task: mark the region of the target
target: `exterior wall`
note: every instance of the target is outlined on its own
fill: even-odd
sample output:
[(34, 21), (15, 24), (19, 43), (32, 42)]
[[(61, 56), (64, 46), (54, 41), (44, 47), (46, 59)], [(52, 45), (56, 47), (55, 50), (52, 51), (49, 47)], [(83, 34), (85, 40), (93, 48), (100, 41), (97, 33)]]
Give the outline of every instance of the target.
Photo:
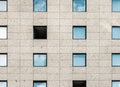
[[(120, 19), (120, 14), (111, 12), (111, 0), (87, 0), (87, 12), (72, 12), (72, 0), (48, 0), (47, 12), (33, 12), (33, 0), (8, 0), (8, 12), (0, 12), (0, 25), (8, 25), (8, 40), (0, 40), (0, 53), (8, 53), (8, 67), (0, 67), (0, 80), (8, 80), (9, 87), (33, 87), (33, 80), (47, 80), (48, 87), (72, 87), (72, 80), (87, 80), (87, 87), (111, 87), (111, 80), (120, 80), (120, 67), (111, 67), (111, 53), (120, 53), (120, 41), (116, 40), (111, 40), (111, 25), (120, 25), (119, 17)], [(87, 26), (87, 40), (72, 40), (72, 25), (83, 25)], [(47, 25), (47, 32), (48, 30), (47, 36), (48, 36), (47, 40), (33, 40), (33, 25)], [(87, 67), (72, 67), (72, 53), (87, 53)], [(47, 53), (48, 57), (47, 62), (48, 62), (47, 67), (33, 67), (33, 53)]]

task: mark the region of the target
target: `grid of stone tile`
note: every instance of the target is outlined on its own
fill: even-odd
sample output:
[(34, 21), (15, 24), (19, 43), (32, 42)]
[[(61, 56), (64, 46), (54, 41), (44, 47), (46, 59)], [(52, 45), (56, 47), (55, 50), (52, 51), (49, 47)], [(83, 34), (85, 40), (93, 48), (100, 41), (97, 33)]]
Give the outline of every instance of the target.
[[(33, 80), (48, 80), (48, 87), (72, 87), (72, 80), (87, 80), (87, 87), (111, 87), (111, 80), (120, 80), (120, 67), (111, 67), (111, 53), (120, 53), (120, 41), (116, 40), (111, 40), (111, 26), (116, 24), (116, 26), (120, 24), (119, 17), (120, 19), (120, 13), (111, 13), (111, 0), (87, 0), (87, 12), (72, 12), (72, 0), (48, 0), (48, 12), (33, 12), (33, 0), (8, 0), (8, 12), (0, 12), (0, 25), (8, 25), (8, 40), (0, 40), (0, 53), (8, 53), (8, 67), (0, 67), (0, 80), (8, 80), (9, 87), (33, 87)], [(87, 40), (72, 40), (72, 25), (83, 25), (87, 26)], [(47, 25), (48, 29), (48, 34), (47, 32), (48, 40), (33, 40), (33, 25)], [(48, 67), (33, 67), (33, 53), (48, 53)], [(72, 67), (72, 53), (87, 53), (87, 67)]]

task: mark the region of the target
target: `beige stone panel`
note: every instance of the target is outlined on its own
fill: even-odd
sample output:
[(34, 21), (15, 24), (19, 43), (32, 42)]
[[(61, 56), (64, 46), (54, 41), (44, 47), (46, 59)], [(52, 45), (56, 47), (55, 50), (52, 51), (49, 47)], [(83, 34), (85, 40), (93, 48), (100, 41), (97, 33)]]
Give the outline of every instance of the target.
[(47, 42), (49, 41), (45, 40), (34, 40), (33, 45), (34, 43), (34, 47), (47, 47)]
[(18, 25), (19, 26), (13, 25), (9, 25), (8, 28), (8, 33), (19, 33), (20, 31), (20, 26)]
[(8, 72), (8, 68), (6, 67), (0, 67), (0, 74), (7, 74)]
[[(99, 87), (99, 81), (95, 80), (97, 81), (87, 81), (87, 87)], [(94, 83), (94, 84), (93, 85), (93, 83)]]
[(46, 47), (34, 47), (33, 50), (34, 53), (47, 53), (48, 52), (48, 48)]
[[(106, 61), (111, 60), (111, 53), (102, 53), (104, 54), (100, 54), (100, 59), (101, 61)], [(103, 59), (104, 57), (104, 60)]]
[(34, 74), (47, 74), (47, 72), (48, 68), (46, 67), (35, 67), (32, 69)]
[(22, 32), (24, 33), (20, 33), (20, 39), (23, 40), (32, 40), (33, 38), (32, 33), (26, 33)]
[(18, 33), (8, 33), (8, 39), (11, 40), (19, 40), (20, 38), (20, 34)]
[(70, 25), (62, 25), (64, 26), (60, 26), (60, 32), (67, 33), (72, 33), (72, 26)]
[(67, 80), (65, 81), (72, 80), (72, 74), (60, 74), (60, 81)]
[(22, 26), (20, 27), (20, 31), (26, 33), (33, 33), (33, 25), (29, 25), (27, 26)]
[(87, 40), (87, 47), (99, 47), (99, 40)]
[(9, 61), (17, 60), (18, 58), (18, 61), (20, 57), (19, 53), (8, 53)]
[(31, 60), (32, 62), (33, 58), (33, 54), (31, 53), (21, 53), (20, 58), (22, 61)]
[(21, 84), (20, 82), (21, 86), (22, 87), (33, 87), (33, 80), (28, 80), (30, 81), (25, 80), (21, 80)]
[(32, 74), (33, 72), (33, 67), (22, 67), (20, 70), (22, 74)]
[(99, 40), (100, 36), (100, 34), (98, 33), (88, 33), (87, 35), (87, 39), (90, 40)]
[(72, 40), (60, 40), (60, 47), (71, 47), (72, 45)]
[(55, 25), (55, 26), (52, 25), (48, 25), (47, 28), (47, 32), (50, 33), (54, 32), (55, 33), (59, 33), (59, 25)]
[(75, 74), (86, 74), (87, 72), (87, 68), (85, 67), (73, 67), (72, 69), (72, 73)]
[(120, 78), (120, 74), (112, 74), (112, 80), (119, 80)]
[(74, 19), (72, 20), (72, 24), (75, 26), (86, 26), (87, 24), (87, 19), (83, 19), (83, 18), (80, 20)]
[(49, 0), (47, 2), (49, 7), (50, 6), (57, 5), (58, 7), (59, 3), (59, 0), (51, 0), (53, 1)]
[(26, 81), (30, 80), (33, 80), (33, 74), (21, 74), (20, 77), (21, 80), (28, 80)]
[(0, 40), (0, 47), (7, 47), (8, 45), (8, 41), (6, 40)]
[(8, 53), (19, 53), (20, 51), (20, 47), (8, 47), (7, 51), (8, 49)]
[(18, 12), (8, 12), (8, 18), (11, 19), (19, 19), (20, 17), (20, 13)]
[[(20, 45), (20, 41), (18, 40), (8, 40), (8, 47), (19, 47)], [(5, 44), (4, 43), (4, 45), (5, 45)]]
[(72, 67), (72, 63), (71, 59), (66, 61), (65, 60), (60, 62), (60, 67), (65, 67), (63, 68), (68, 67)]
[(67, 67), (63, 68), (65, 67), (61, 68), (63, 67), (60, 68), (60, 73), (63, 74), (72, 74), (72, 68), (69, 67), (65, 68)]
[(101, 67), (100, 70), (100, 74), (110, 74), (111, 72), (111, 67)]
[(111, 40), (111, 33), (100, 33), (100, 39), (103, 40)]
[(57, 61), (49, 61), (48, 59), (48, 66), (51, 67), (59, 67), (59, 62)]
[(59, 87), (60, 85), (59, 86), (59, 81), (53, 81), (49, 80), (47, 81), (49, 86), (50, 87), (54, 87), (52, 86), (56, 87)]
[(8, 11), (11, 12), (19, 12), (20, 10), (20, 9), (19, 5), (8, 5), (8, 9), (9, 7)]
[(9, 58), (8, 60), (8, 66), (11, 67), (19, 67), (20, 65), (20, 64), (19, 60), (15, 60), (9, 61)]
[(92, 74), (90, 73), (94, 74), (98, 74), (99, 72), (99, 68), (95, 67), (87, 67), (87, 74)]
[(57, 67), (49, 67), (49, 65), (46, 72), (49, 74), (54, 74), (52, 73), (58, 74), (59, 72), (59, 68)]
[(75, 47), (86, 47), (87, 45), (87, 41), (85, 40), (72, 40), (72, 46)]
[(85, 47), (72, 47), (72, 52), (75, 53), (86, 53), (87, 52), (87, 48)]
[(6, 19), (0, 19), (0, 25), (3, 26), (1, 25), (5, 26), (3, 25), (8, 25), (8, 20)]
[(18, 74), (8, 74), (8, 79), (6, 80), (18, 80), (20, 77), (20, 75)]
[(59, 58), (60, 54), (54, 53), (56, 54), (52, 53), (48, 53), (47, 55), (49, 56), (49, 59), (47, 60), (52, 61), (59, 61), (60, 60), (60, 56)]
[(99, 47), (87, 47), (87, 53), (99, 53)]
[(100, 61), (100, 66), (103, 67), (111, 67), (111, 58), (109, 61), (105, 61), (104, 59), (104, 61)]
[(66, 61), (71, 60), (72, 62), (72, 53), (61, 53), (59, 54), (60, 58), (61, 61)]
[(91, 61), (95, 61), (99, 60), (100, 56), (100, 54), (98, 53), (87, 53), (87, 55), (88, 59), (86, 60)]
[[(9, 80), (8, 82), (8, 86), (13, 87), (19, 87), (20, 83), (19, 80)], [(14, 85), (13, 86), (13, 84), (14, 84)]]
[(120, 45), (120, 41), (118, 40), (112, 40), (111, 42), (111, 46), (114, 47), (119, 47)]
[(1, 13), (0, 14), (0, 19), (7, 19), (8, 17), (8, 13), (4, 12), (3, 12)]
[(100, 53), (107, 53), (107, 54), (112, 52), (112, 51), (111, 47), (100, 47)]
[(101, 5), (100, 8), (100, 12), (107, 12), (111, 13), (111, 5)]
[(51, 19), (58, 19), (59, 17), (59, 13), (55, 12), (52, 12), (48, 13), (48, 20)]
[(86, 19), (87, 23), (86, 21), (87, 25), (93, 25), (91, 26), (96, 25), (98, 26), (100, 22), (98, 19), (92, 19), (88, 18), (90, 19)]
[(8, 3), (8, 5), (18, 5), (19, 6), (20, 5), (20, 1), (18, 0), (9, 0)]
[(87, 74), (87, 81), (98, 81), (99, 79), (99, 74)]
[(60, 12), (72, 12), (72, 5), (60, 5)]
[(66, 81), (60, 81), (60, 87), (64, 87), (62, 86), (67, 87), (72, 87), (72, 81), (70, 80)]
[(111, 33), (111, 29), (112, 31), (111, 26), (110, 20), (104, 21), (106, 20), (104, 20), (100, 22), (100, 32), (103, 33)]
[(59, 47), (59, 40), (48, 40), (47, 42), (47, 46), (50, 47)]
[(21, 40), (21, 44), (20, 42), (21, 47), (33, 47), (33, 40)]
[(120, 67), (112, 67), (112, 71), (111, 69), (112, 73), (113, 74), (119, 74), (120, 72)]
[(100, 74), (100, 78), (98, 78), (102, 81), (107, 80), (107, 81), (112, 79), (112, 78), (111, 74)]
[(110, 47), (111, 45), (111, 40), (101, 40), (100, 42), (100, 46), (103, 47)]
[(60, 47), (60, 53), (72, 53), (72, 47)]
[(47, 19), (48, 17), (48, 13), (44, 12), (40, 13), (42, 12), (34, 12), (33, 15), (34, 19)]
[[(112, 15), (111, 13), (107, 12), (108, 13), (104, 12), (101, 12), (100, 15), (101, 20), (102, 19), (107, 19), (105, 18), (110, 19), (111, 19)], [(111, 12), (111, 11), (110, 10), (110, 12)]]
[(86, 80), (87, 79), (87, 75), (85, 74), (73, 74), (72, 77), (73, 78), (68, 80)]
[(3, 80), (7, 80), (8, 79), (8, 75), (6, 74), (0, 74), (0, 79)]
[(93, 19), (98, 19), (99, 21), (98, 17), (99, 19), (99, 13), (87, 13), (87, 18), (91, 20), (91, 19), (95, 20)]
[[(21, 0), (21, 5), (23, 5), (27, 6), (28, 5), (33, 6), (33, 0), (28, 1), (30, 0)], [(28, 2), (29, 2), (29, 3), (28, 4)]]
[[(87, 17), (87, 13), (82, 12), (84, 13), (74, 12), (72, 14), (72, 18), (76, 20), (81, 19), (86, 19)], [(81, 24), (81, 23), (80, 22), (80, 24)]]
[(87, 33), (99, 33), (100, 31), (99, 25), (87, 25)]
[(59, 19), (48, 19), (48, 25), (59, 25)]
[(24, 19), (21, 19), (21, 25), (33, 25), (33, 20), (31, 19), (26, 19), (28, 18)]
[(71, 33), (60, 33), (60, 40), (72, 40), (72, 36)]
[(59, 80), (59, 74), (51, 74), (47, 75), (47, 78), (49, 81), (54, 80), (56, 81)]
[(20, 64), (21, 62), (21, 67), (32, 67), (33, 65), (33, 61), (26, 60), (28, 61), (21, 61)]
[(33, 19), (33, 13), (31, 12), (21, 12), (20, 14), (20, 18), (23, 19)]
[(9, 25), (19, 25), (20, 23), (20, 19), (9, 19), (7, 20), (8, 24)]
[(8, 68), (8, 72), (6, 73), (11, 74), (19, 74), (20, 72), (20, 68), (16, 66), (17, 67), (10, 67)]
[[(100, 8), (99, 5), (95, 4), (86, 4), (88, 5), (86, 6), (90, 8), (87, 8), (87, 12), (92, 13), (98, 13)], [(93, 7), (94, 5), (94, 9)]]
[(33, 12), (33, 6), (29, 5), (22, 5), (20, 11), (23, 12)]
[(49, 47), (47, 48), (48, 52), (49, 53), (59, 53), (59, 47)]
[(34, 80), (47, 80), (48, 79), (47, 74), (34, 74), (33, 77)]
[(99, 87), (111, 87), (111, 80), (102, 80), (100, 81), (99, 82)]
[(7, 53), (8, 51), (8, 47), (0, 47), (0, 53)]
[(119, 26), (120, 22), (120, 20), (117, 19), (119, 18), (115, 18), (114, 20), (113, 18), (111, 24), (114, 26)]
[(112, 19), (116, 19), (120, 18), (120, 14), (118, 13), (111, 13), (111, 15)]
[(47, 36), (48, 40), (58, 40), (60, 38), (59, 35), (60, 37), (59, 33), (58, 33), (50, 32), (52, 33), (48, 33)]
[(60, 14), (60, 18), (63, 19), (67, 19), (65, 18), (71, 19), (72, 17), (72, 13), (68, 12), (70, 13), (67, 12), (63, 13), (65, 12), (61, 13)]
[(59, 12), (59, 6), (55, 5), (51, 5), (51, 7), (49, 4), (48, 12)]
[(33, 47), (21, 47), (21, 53), (32, 53), (33, 51)]
[(72, 5), (72, 1), (70, 0), (66, 0), (67, 3), (66, 4), (64, 0), (60, 0), (60, 5)]
[(70, 25), (68, 26), (72, 25), (72, 19), (66, 19), (68, 18), (64, 19), (60, 19), (60, 24), (61, 26), (66, 25)]
[(111, 5), (112, 2), (109, 0), (100, 0), (99, 4), (100, 2), (100, 5)]
[[(92, 67), (99, 67), (99, 61), (97, 60), (94, 61), (90, 60), (92, 61), (87, 61), (87, 66)], [(87, 59), (89, 59), (88, 57)]]
[(47, 23), (47, 19), (34, 19), (33, 22), (34, 26), (45, 26), (49, 23)]

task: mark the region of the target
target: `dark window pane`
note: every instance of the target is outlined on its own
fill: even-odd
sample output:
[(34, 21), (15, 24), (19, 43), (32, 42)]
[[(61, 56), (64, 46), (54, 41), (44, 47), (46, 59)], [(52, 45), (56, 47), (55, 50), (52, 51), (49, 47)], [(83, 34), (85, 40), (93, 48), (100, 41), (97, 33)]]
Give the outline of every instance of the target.
[(73, 87), (86, 87), (86, 81), (73, 81)]
[(47, 39), (47, 27), (45, 26), (34, 26), (34, 39)]

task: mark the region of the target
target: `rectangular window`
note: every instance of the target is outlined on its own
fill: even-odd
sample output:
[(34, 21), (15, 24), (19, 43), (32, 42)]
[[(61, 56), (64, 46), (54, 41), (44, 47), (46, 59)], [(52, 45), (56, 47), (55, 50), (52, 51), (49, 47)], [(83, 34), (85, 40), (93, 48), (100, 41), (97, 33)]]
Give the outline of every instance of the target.
[(47, 0), (34, 0), (34, 12), (46, 12), (47, 10)]
[(79, 81), (74, 80), (73, 83), (73, 87), (86, 87), (86, 81), (78, 80)]
[(7, 87), (7, 81), (5, 80), (6, 81), (2, 81), (4, 80), (0, 81), (0, 87)]
[(120, 26), (113, 26), (112, 29), (112, 39), (120, 39)]
[(120, 87), (120, 81), (118, 80), (113, 80), (112, 83), (112, 87)]
[(7, 26), (0, 26), (0, 39), (7, 39)]
[(0, 11), (4, 12), (7, 11), (7, 0), (0, 0)]
[(47, 81), (34, 81), (33, 83), (33, 87), (47, 87)]
[(7, 53), (0, 53), (0, 66), (7, 66)]
[(82, 67), (86, 66), (86, 54), (84, 53), (73, 53), (73, 60), (72, 58), (73, 62), (73, 66), (76, 67)]
[(112, 0), (112, 11), (115, 12), (120, 12), (120, 0)]
[(73, 26), (73, 36), (72, 36), (74, 40), (85, 40), (86, 38), (86, 26)]
[(34, 39), (47, 39), (47, 26), (34, 26), (34, 31), (33, 29), (34, 35)]
[(120, 66), (120, 53), (113, 53), (112, 56), (112, 66)]
[(73, 0), (73, 12), (86, 12), (86, 0)]
[(34, 58), (33, 61), (34, 59), (34, 67), (46, 67), (47, 65), (47, 54), (45, 53), (35, 53), (33, 54)]

